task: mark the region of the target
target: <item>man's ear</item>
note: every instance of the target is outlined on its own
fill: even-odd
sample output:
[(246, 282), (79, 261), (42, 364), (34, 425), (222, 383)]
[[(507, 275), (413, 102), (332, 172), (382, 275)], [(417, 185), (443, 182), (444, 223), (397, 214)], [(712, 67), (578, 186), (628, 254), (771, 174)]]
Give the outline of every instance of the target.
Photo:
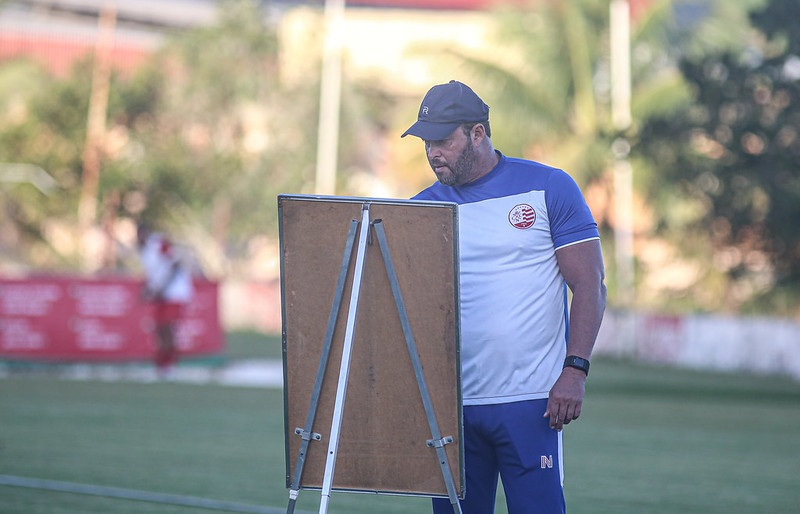
[(472, 134), (472, 139), (474, 143), (485, 137), (485, 127), (482, 123), (478, 123), (473, 127)]

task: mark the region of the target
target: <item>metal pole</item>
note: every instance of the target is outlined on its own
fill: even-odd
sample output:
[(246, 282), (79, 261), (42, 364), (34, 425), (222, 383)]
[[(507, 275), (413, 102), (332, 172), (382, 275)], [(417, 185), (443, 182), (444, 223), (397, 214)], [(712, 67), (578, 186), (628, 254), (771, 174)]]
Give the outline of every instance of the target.
[(454, 440), (452, 436), (442, 436), (436, 417), (431, 396), (428, 388), (419, 354), (404, 302), (382, 222), (378, 219), (374, 225), (393, 295), (397, 308), (409, 355), (433, 439), (427, 440), (427, 445), (436, 451), (450, 501), (455, 513), (461, 514), (462, 512), (455, 485), (445, 448), (445, 444), (451, 444)]
[(322, 70), (320, 92), (320, 110), (318, 130), (318, 139), (315, 194), (331, 195), (335, 193), (336, 174), (338, 157), (338, 139), (342, 75), (341, 66), (342, 41), (345, 0), (326, 0), (324, 12), (325, 35), (322, 60)]
[(618, 337), (622, 340), (622, 346), (632, 355), (636, 350), (636, 335), (635, 318), (630, 310), (634, 306), (635, 298), (633, 208), (633, 170), (629, 160), (630, 143), (624, 135), (632, 124), (631, 103), (630, 23), (630, 9), (628, 0), (612, 0), (610, 4), (610, 31), (612, 94), (612, 122), (619, 136), (612, 144), (614, 159), (613, 173), (615, 221), (614, 225), (617, 298), (620, 304), (625, 310), (620, 324)]
[(358, 304), (360, 293), (368, 235), (370, 226), (369, 219), (369, 204), (365, 203), (362, 207), (362, 218), (351, 293), (341, 361), (327, 456), (323, 481), (319, 514), (326, 514), (331, 493), (343, 417), (344, 406), (351, 359), (355, 327), (358, 310)]
[(308, 449), (311, 440), (320, 441), (322, 436), (313, 432), (313, 428), (323, 384), (324, 376), (326, 371), (342, 298), (344, 293), (345, 283), (354, 245), (359, 220), (352, 220), (350, 226), (341, 264), (333, 301), (319, 362), (309, 409), (304, 427), (295, 429), (295, 433), (300, 435), (302, 439), (292, 483), (290, 487), (290, 498), (286, 513), (293, 514), (295, 510), (297, 500), (301, 486), (301, 482)]
[(625, 130), (630, 126), (632, 121), (630, 108), (631, 94), (630, 47), (630, 10), (628, 0), (611, 0), (610, 7), (610, 31), (612, 106), (612, 121), (615, 128), (619, 130)]
[[(633, 213), (632, 209), (633, 187), (633, 177), (632, 168), (628, 159), (630, 144), (623, 135), (613, 142), (614, 164), (615, 256), (617, 281), (617, 294), (621, 302), (626, 306), (630, 306), (635, 298), (634, 289)], [(630, 30), (630, 10), (628, 0), (612, 0), (610, 4), (611, 87), (612, 93), (612, 120), (615, 130), (621, 134), (629, 129), (632, 120), (631, 109)]]
[(98, 34), (95, 47), (91, 81), (91, 88), (85, 140), (82, 157), (82, 180), (78, 208), (78, 224), (81, 241), (81, 264), (84, 269), (88, 269), (90, 256), (86, 245), (85, 238), (90, 228), (96, 221), (98, 193), (101, 168), (101, 147), (106, 130), (106, 120), (109, 96), (112, 52), (113, 51), (117, 14), (115, 1), (108, 1), (103, 5), (98, 18)]

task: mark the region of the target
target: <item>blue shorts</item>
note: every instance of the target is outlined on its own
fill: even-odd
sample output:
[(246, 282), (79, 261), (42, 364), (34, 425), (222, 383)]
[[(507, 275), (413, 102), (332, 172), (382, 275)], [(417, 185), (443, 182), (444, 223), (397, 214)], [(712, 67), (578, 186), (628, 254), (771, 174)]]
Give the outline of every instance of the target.
[[(494, 512), (499, 475), (502, 480), (509, 514), (562, 514), (566, 511), (563, 490), (562, 445), (561, 433), (550, 428), (548, 419), (543, 417), (548, 399), (543, 399), (502, 404), (464, 406), (465, 485), (465, 499), (461, 501), (462, 514), (489, 514)], [(433, 498), (433, 514), (453, 514), (453, 507), (448, 498)]]

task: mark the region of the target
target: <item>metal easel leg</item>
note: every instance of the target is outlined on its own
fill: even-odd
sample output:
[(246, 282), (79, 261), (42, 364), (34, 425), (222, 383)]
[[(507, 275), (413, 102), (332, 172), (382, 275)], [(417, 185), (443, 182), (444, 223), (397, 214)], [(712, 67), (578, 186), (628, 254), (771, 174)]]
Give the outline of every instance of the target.
[(304, 466), (309, 444), (312, 439), (317, 441), (321, 439), (320, 435), (312, 431), (321, 392), (323, 380), (329, 357), (334, 332), (343, 296), (345, 283), (354, 245), (356, 230), (360, 220), (352, 220), (350, 225), (332, 305), (326, 331), (308, 413), (304, 427), (295, 429), (295, 434), (300, 435), (302, 439), (294, 474), (290, 489), (290, 497), (287, 509), (287, 514), (293, 514), (300, 489)]
[(319, 514), (326, 514), (330, 498), (343, 418), (344, 404), (348, 380), (356, 320), (358, 311), (358, 304), (364, 267), (364, 262), (369, 231), (369, 204), (365, 203), (362, 207), (362, 217), (359, 242), (358, 246), (346, 328), (334, 409), (323, 483)]
[(377, 220), (373, 223), (394, 297), (412, 364), (433, 439), (427, 441), (427, 446), (435, 448), (449, 497), (455, 513), (461, 514), (461, 509), (453, 477), (444, 446), (454, 441), (452, 436), (442, 437), (435, 414), (414, 338), (391, 257), (382, 220)]

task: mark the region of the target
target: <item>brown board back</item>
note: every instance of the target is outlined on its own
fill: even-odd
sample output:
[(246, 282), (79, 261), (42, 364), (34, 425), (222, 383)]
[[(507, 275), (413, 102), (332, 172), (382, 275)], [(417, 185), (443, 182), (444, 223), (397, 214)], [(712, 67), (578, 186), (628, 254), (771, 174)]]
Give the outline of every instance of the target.
[[(377, 219), (382, 224), (441, 436), (454, 438), (445, 448), (458, 497), (463, 497), (464, 481), (458, 326), (457, 213), (455, 204), (359, 198), (282, 195), (278, 197), (280, 234), (286, 457), (287, 488), (293, 482), (302, 440), (294, 431), (306, 425), (336, 290), (352, 221), (361, 220), (362, 206), (368, 202), (371, 221), (352, 341), (351, 359), (332, 489), (339, 490), (448, 497), (444, 476), (435, 449), (428, 446), (431, 431), (374, 226)], [(310, 442), (302, 470), (301, 488), (322, 488), (340, 370), (359, 238), (357, 231), (325, 371), (312, 431), (322, 438)]]

